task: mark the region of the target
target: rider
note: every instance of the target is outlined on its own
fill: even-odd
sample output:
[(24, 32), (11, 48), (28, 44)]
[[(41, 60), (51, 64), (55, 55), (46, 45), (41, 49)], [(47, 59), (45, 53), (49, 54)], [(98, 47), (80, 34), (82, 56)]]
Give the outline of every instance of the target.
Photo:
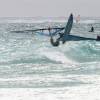
[(58, 39), (57, 39), (55, 43), (54, 41), (52, 35), (50, 39), (52, 45), (55, 46), (59, 46), (60, 43)]
[[(55, 43), (52, 36), (52, 34), (50, 40), (52, 45), (55, 46), (59, 46), (60, 42), (60, 40), (63, 36), (64, 34), (63, 33), (59, 33), (59, 36), (61, 36), (57, 39), (56, 39)], [(64, 41), (63, 43), (65, 43)]]
[(88, 32), (94, 32), (94, 28), (95, 27), (91, 26), (91, 30)]

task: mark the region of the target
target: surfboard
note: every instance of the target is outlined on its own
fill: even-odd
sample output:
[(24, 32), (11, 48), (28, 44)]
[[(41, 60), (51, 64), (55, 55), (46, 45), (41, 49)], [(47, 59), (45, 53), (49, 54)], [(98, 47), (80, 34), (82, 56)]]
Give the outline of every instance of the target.
[(71, 28), (72, 30), (73, 21), (73, 17), (72, 13), (69, 17), (67, 24), (65, 28), (64, 34), (70, 34)]
[(73, 15), (71, 13), (68, 19), (67, 25), (66, 25), (63, 37), (62, 36), (61, 41), (63, 41), (63, 43), (68, 39), (68, 35), (69, 35), (72, 28), (73, 22)]

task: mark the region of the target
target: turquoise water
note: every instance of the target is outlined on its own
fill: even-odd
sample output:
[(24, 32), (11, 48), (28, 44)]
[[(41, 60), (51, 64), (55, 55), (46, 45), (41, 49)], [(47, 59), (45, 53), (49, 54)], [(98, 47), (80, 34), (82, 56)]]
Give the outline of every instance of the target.
[[(54, 47), (50, 44), (49, 37), (40, 35), (36, 33), (17, 33), (11, 32), (9, 31), (19, 30), (32, 29), (51, 26), (63, 26), (67, 23), (65, 19), (59, 19), (53, 20), (55, 19), (49, 21), (44, 19), (38, 20), (34, 20), (31, 18), (22, 18), (24, 19), (18, 18), (1, 18), (0, 21), (0, 88), (61, 88), (92, 85), (91, 84), (96, 84), (96, 80), (100, 74), (100, 42), (94, 41), (69, 41), (64, 44), (62, 44), (58, 47)], [(76, 35), (96, 38), (96, 34), (100, 34), (100, 19), (92, 18), (86, 18), (81, 20), (79, 24), (74, 23), (71, 33)], [(95, 33), (90, 33), (88, 32), (92, 23), (95, 29)], [(93, 78), (92, 80), (90, 79)]]

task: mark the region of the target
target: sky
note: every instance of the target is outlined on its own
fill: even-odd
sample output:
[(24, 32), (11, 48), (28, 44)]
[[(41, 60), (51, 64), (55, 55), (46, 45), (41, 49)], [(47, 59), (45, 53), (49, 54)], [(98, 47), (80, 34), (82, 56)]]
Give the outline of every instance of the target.
[(46, 17), (56, 17), (65, 16), (63, 17), (70, 15), (68, 14), (73, 13), (75, 15), (76, 15), (80, 14), (81, 16), (92, 17), (90, 16), (95, 17), (100, 17), (100, 11), (99, 13), (100, 7), (100, 0), (0, 0), (0, 17), (35, 17), (39, 16)]

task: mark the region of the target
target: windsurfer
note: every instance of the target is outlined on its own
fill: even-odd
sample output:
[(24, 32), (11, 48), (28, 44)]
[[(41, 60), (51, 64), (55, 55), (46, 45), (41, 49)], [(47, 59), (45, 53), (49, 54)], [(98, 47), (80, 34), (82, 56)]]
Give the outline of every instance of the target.
[(88, 32), (94, 32), (94, 28), (95, 27), (91, 26), (91, 30)]

